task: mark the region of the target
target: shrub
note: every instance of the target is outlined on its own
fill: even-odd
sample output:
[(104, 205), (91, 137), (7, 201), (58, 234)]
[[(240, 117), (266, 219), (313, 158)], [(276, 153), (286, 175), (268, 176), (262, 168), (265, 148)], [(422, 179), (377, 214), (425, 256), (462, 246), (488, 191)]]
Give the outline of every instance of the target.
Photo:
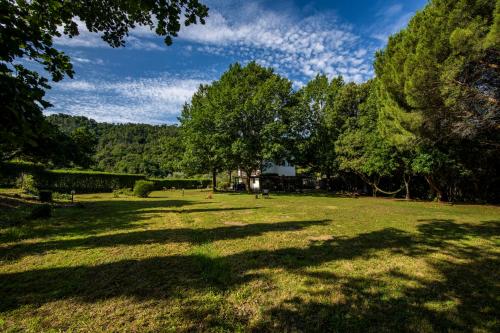
[(71, 201), (71, 194), (55, 192), (53, 194), (53, 199), (58, 200), (67, 201)]
[(148, 197), (151, 192), (153, 191), (154, 187), (154, 186), (153, 182), (142, 180), (140, 180), (135, 182), (134, 191), (133, 191), (136, 196), (144, 198)]
[(218, 188), (222, 190), (226, 190), (231, 188), (231, 184), (228, 182), (221, 182), (218, 184)]
[(38, 195), (38, 186), (36, 180), (34, 176), (30, 174), (22, 174), (20, 178), (20, 186), (24, 193), (28, 194), (37, 195)]
[(41, 204), (43, 205), (38, 205), (33, 208), (29, 216), (30, 219), (48, 218), (52, 216), (51, 206), (48, 204)]
[(124, 189), (115, 189), (113, 192), (114, 199), (115, 198), (117, 198), (121, 196), (122, 195), (129, 196), (133, 194), (131, 190), (127, 188), (122, 188)]

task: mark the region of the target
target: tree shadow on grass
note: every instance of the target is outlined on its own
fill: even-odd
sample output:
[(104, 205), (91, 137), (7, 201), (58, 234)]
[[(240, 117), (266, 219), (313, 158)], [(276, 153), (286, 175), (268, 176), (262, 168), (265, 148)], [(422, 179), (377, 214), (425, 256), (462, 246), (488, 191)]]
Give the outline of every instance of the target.
[[(500, 259), (496, 257), (482, 257), (463, 264), (448, 262), (434, 263), (433, 268), (439, 271), (442, 279), (431, 281), (419, 278), (415, 275), (406, 275), (399, 272), (390, 272), (384, 276), (375, 276), (364, 278), (343, 277), (328, 273), (318, 275), (311, 273), (311, 278), (323, 281), (328, 279), (339, 286), (343, 299), (334, 303), (324, 303), (300, 297), (296, 297), (286, 300), (278, 306), (267, 310), (262, 321), (256, 326), (257, 331), (338, 332), (471, 332), (475, 331), (486, 332), (498, 332), (500, 327), (498, 320), (500, 303), (498, 296), (500, 292), (497, 279), (500, 268)], [(404, 279), (415, 284), (401, 288), (400, 295), (392, 295), (390, 291), (393, 283), (396, 279)], [(314, 290), (314, 283), (309, 287)], [(312, 295), (317, 291), (309, 291)]]
[(318, 225), (324, 225), (330, 220), (320, 220), (316, 221), (293, 221), (270, 223), (258, 223), (241, 226), (230, 226), (211, 228), (183, 228), (133, 231), (109, 235), (90, 236), (85, 238), (59, 240), (34, 243), (22, 243), (0, 248), (0, 259), (5, 261), (16, 260), (26, 255), (41, 254), (51, 251), (74, 249), (82, 249), (112, 247), (122, 245), (162, 244), (173, 243), (180, 243), (184, 242), (194, 244), (201, 244), (215, 241), (236, 239), (259, 236), (265, 233), (270, 232), (298, 231), (311, 226)]
[[(301, 270), (297, 272), (310, 278), (308, 297), (294, 297), (267, 311), (254, 329), (258, 331), (339, 332), (470, 332), (474, 331), (487, 332), (498, 332), (500, 328), (500, 285), (497, 280), (500, 275), (500, 254), (497, 249), (482, 248), (470, 245), (466, 246), (455, 241), (475, 237), (490, 241), (494, 244), (500, 237), (500, 221), (486, 221), (478, 225), (455, 223), (451, 220), (428, 220), (418, 227), (419, 234), (408, 239), (405, 235), (392, 232), (384, 233), (384, 236), (398, 237), (405, 245), (399, 248), (393, 246), (400, 241), (388, 243), (381, 238), (382, 242), (395, 254), (405, 254), (419, 259), (424, 258), (431, 267), (438, 272), (439, 278), (430, 279), (422, 277), (417, 270), (414, 274), (403, 273), (397, 270), (366, 277), (354, 277), (328, 272)], [(323, 303), (314, 300), (314, 296), (321, 296), (321, 289), (315, 286), (330, 283), (338, 287), (343, 297), (336, 303)], [(447, 259), (441, 260), (425, 257), (433, 253), (448, 254)], [(394, 285), (403, 283), (404, 287), (400, 287), (398, 292), (393, 292)], [(323, 296), (332, 296), (325, 292)]]
[(181, 212), (185, 213), (234, 210), (257, 209), (244, 207), (238, 208), (211, 208), (187, 209), (182, 207), (208, 204), (208, 202), (184, 200), (143, 200), (139, 201), (129, 200), (111, 200), (109, 201), (88, 201), (83, 203), (81, 207), (70, 207), (58, 208), (54, 210), (54, 217), (46, 220), (25, 220), (13, 227), (22, 228), (23, 233), (0, 233), (0, 243), (13, 242), (23, 239), (36, 238), (44, 238), (56, 236), (71, 236), (90, 235), (107, 231), (135, 228), (149, 219), (155, 218), (169, 212), (174, 213)]
[[(129, 296), (141, 300), (174, 298), (216, 290), (222, 292), (253, 281), (266, 279), (266, 274), (257, 270), (278, 268), (293, 274), (309, 276), (311, 280), (310, 290), (296, 291), (300, 294), (272, 308), (264, 309), (260, 321), (247, 328), (256, 331), (350, 332), (383, 331), (498, 331), (500, 306), (498, 277), (500, 272), (500, 259), (497, 251), (487, 247), (465, 246), (456, 241), (476, 237), (494, 244), (500, 234), (500, 221), (489, 221), (478, 225), (454, 223), (450, 220), (433, 220), (419, 224), (417, 233), (410, 233), (391, 228), (324, 242), (314, 242), (306, 248), (287, 248), (247, 251), (220, 257), (198, 254), (157, 257), (140, 260), (126, 260), (93, 266), (54, 268), (0, 274), (0, 311), (12, 310), (25, 305), (39, 306), (47, 302), (70, 298), (90, 303), (100, 300), (121, 296)], [(438, 273), (438, 278), (429, 279), (421, 276), (392, 270), (372, 276), (355, 277), (339, 272), (311, 272), (312, 268), (337, 260), (383, 258), (387, 252), (425, 261)], [(230, 331), (248, 324), (248, 317), (226, 312), (208, 325)], [(343, 298), (334, 302), (316, 301), (306, 297), (323, 293), (321, 288), (315, 288), (315, 282), (323, 286), (330, 284), (340, 288)], [(207, 315), (207, 307), (193, 300), (193, 304), (184, 310), (186, 318), (203, 323)], [(433, 256), (443, 251), (452, 254), (443, 259)], [(227, 228), (230, 233), (240, 233), (239, 228)], [(331, 296), (326, 289), (323, 301)], [(412, 283), (396, 285), (397, 280)]]

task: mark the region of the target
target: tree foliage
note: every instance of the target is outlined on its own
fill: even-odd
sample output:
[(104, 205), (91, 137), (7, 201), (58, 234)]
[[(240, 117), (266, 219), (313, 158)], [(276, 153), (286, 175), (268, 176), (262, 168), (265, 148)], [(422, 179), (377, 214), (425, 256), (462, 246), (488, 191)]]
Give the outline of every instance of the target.
[[(347, 83), (340, 77), (330, 79), (319, 74), (299, 90), (293, 91), (289, 80), (253, 62), (246, 65), (234, 64), (217, 80), (207, 85), (202, 85), (182, 110), (180, 132), (176, 127), (168, 126), (98, 124), (85, 118), (61, 116), (48, 118), (65, 131), (61, 134), (39, 119), (46, 82), (35, 73), (28, 71), (20, 76), (13, 75), (14, 69), (23, 74), (24, 67), (4, 67), (10, 72), (0, 84), (11, 94), (5, 101), (21, 106), (27, 122), (6, 119), (4, 123), (22, 132), (19, 137), (26, 142), (21, 146), (11, 146), (16, 132), (1, 132), (4, 158), (23, 151), (27, 156), (42, 156), (47, 145), (54, 140), (67, 144), (59, 145), (59, 163), (94, 163), (95, 168), (103, 170), (164, 175), (178, 169), (191, 173), (213, 172), (215, 187), (217, 173), (238, 168), (249, 174), (262, 170), (268, 161), (277, 162), (286, 159), (311, 172), (329, 180), (330, 186), (339, 178), (356, 183), (363, 181), (371, 186), (373, 195), (379, 192), (392, 194), (406, 188), (406, 197), (410, 198), (410, 189), (420, 197), (434, 196), (441, 200), (479, 200), (500, 201), (500, 128), (499, 99), (500, 75), (499, 52), (500, 0), (431, 0), (427, 6), (413, 17), (407, 27), (389, 38), (387, 46), (376, 54), (375, 66), (376, 78), (364, 83)], [(87, 28), (92, 31), (104, 31), (104, 39), (113, 46), (119, 46), (123, 40), (123, 25), (109, 26), (92, 22)], [(69, 74), (62, 57), (53, 69), (54, 80)], [(75, 142), (81, 149), (80, 154), (67, 155)], [(199, 6), (198, 2), (173, 1), (180, 6)], [(32, 95), (28, 98), (16, 100), (18, 91)], [(72, 24), (62, 25), (68, 35), (72, 34)], [(143, 23), (132, 15), (129, 22)], [(116, 6), (130, 4), (136, 1), (125, 1)], [(202, 10), (193, 17), (204, 17)], [(48, 1), (49, 7), (59, 2)], [(35, 0), (25, 5), (39, 4)]]
[(272, 69), (262, 67), (253, 61), (245, 66), (235, 63), (219, 79), (208, 86), (200, 86), (190, 103), (185, 106), (180, 120), (187, 149), (186, 154), (189, 167), (214, 171), (231, 170), (237, 166), (249, 175), (263, 167), (266, 161), (276, 160), (289, 156), (288, 139), (289, 127), (293, 120), (293, 106), (295, 102), (290, 81), (274, 73)]
[(450, 197), (482, 197), (482, 191), (492, 191), (490, 184), (498, 184), (498, 173), (500, 141), (499, 85), (500, 87), (498, 28), (500, 2), (484, 0), (433, 0), (409, 22), (408, 27), (390, 38), (387, 48), (377, 54), (375, 64), (376, 74), (383, 87), (385, 102), (381, 127), (389, 128), (389, 140), (397, 134), (415, 146), (417, 153), (414, 171), (425, 176), (431, 188), (443, 199)]
[(293, 129), (295, 129), (294, 154), (298, 163), (309, 168), (312, 172), (316, 172), (330, 176), (334, 174), (337, 170), (335, 150), (332, 148), (340, 133), (342, 124), (338, 112), (342, 108), (338, 105), (340, 102), (340, 94), (344, 85), (343, 79), (340, 76), (329, 81), (325, 75), (318, 75), (297, 92), (297, 97), (299, 102), (298, 107), (299, 112), (296, 114), (297, 124)]
[(376, 82), (369, 82), (362, 85), (356, 85), (346, 86), (346, 91), (344, 94), (345, 105), (349, 107), (340, 110), (344, 110), (343, 114), (347, 117), (342, 132), (337, 141), (335, 147), (338, 157), (338, 161), (340, 170), (353, 172), (356, 174), (373, 188), (373, 195), (380, 191), (381, 192), (388, 193), (378, 187), (381, 177), (387, 177), (394, 176), (399, 171), (400, 165), (398, 158), (398, 153), (394, 146), (389, 142), (383, 138), (377, 127), (378, 115), (379, 108)]
[[(80, 152), (81, 159), (88, 162), (83, 165), (100, 171), (149, 175), (157, 177), (165, 177), (174, 172), (179, 171), (181, 158), (184, 149), (179, 136), (177, 127), (165, 125), (159, 126), (140, 124), (117, 124), (99, 123), (85, 117), (59, 114), (46, 117), (49, 123), (55, 125), (66, 135), (74, 138), (74, 142), (79, 146), (74, 150)], [(58, 166), (68, 166), (69, 163), (59, 163)]]
[(44, 98), (45, 90), (50, 88), (47, 79), (30, 66), (30, 62), (41, 66), (50, 76), (53, 81), (59, 81), (66, 76), (73, 77), (74, 71), (68, 56), (53, 46), (53, 39), (64, 35), (70, 38), (77, 37), (81, 28), (80, 22), (90, 32), (100, 33), (103, 40), (113, 47), (124, 46), (129, 31), (137, 26), (146, 26), (164, 38), (165, 44), (170, 45), (183, 24), (188, 25), (199, 22), (204, 23), (209, 9), (197, 0), (146, 1), (132, 0), (98, 0), (78, 1), (56, 0), (5, 0), (0, 2), (0, 97), (2, 101), (2, 111), (0, 115), (0, 147), (3, 153), (0, 157), (4, 160), (23, 155), (35, 158), (52, 158), (54, 146), (44, 144), (47, 139), (46, 126), (41, 111), (51, 105)]

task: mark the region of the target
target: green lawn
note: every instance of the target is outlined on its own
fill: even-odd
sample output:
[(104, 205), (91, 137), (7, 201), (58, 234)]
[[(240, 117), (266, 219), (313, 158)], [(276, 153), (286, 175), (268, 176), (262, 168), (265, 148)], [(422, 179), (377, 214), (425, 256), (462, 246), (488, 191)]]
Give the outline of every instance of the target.
[(187, 331), (368, 332), (399, 331), (431, 332), (454, 331), (477, 332), (500, 332), (500, 206), (457, 205), (372, 198), (348, 198), (313, 195), (282, 195), (260, 200), (245, 194), (217, 194), (209, 200), (206, 192), (186, 191), (185, 196), (178, 192), (154, 192), (148, 200), (126, 197), (114, 198), (112, 194), (78, 195), (77, 199), (84, 207), (56, 208), (52, 219), (26, 222), (19, 226), (12, 226), (15, 209), (2, 209), (0, 216), (7, 222), (0, 224), (0, 331), (106, 331)]

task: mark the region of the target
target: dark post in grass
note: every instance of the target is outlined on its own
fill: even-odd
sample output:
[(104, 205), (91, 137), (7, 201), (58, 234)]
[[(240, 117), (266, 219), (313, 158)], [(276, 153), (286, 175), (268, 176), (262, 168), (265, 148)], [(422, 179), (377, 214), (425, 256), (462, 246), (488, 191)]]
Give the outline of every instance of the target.
[(39, 200), (42, 202), (52, 202), (52, 191), (50, 190), (40, 190), (39, 193)]
[(74, 196), (76, 192), (77, 191), (73, 190), (71, 192), (71, 202), (74, 203)]

